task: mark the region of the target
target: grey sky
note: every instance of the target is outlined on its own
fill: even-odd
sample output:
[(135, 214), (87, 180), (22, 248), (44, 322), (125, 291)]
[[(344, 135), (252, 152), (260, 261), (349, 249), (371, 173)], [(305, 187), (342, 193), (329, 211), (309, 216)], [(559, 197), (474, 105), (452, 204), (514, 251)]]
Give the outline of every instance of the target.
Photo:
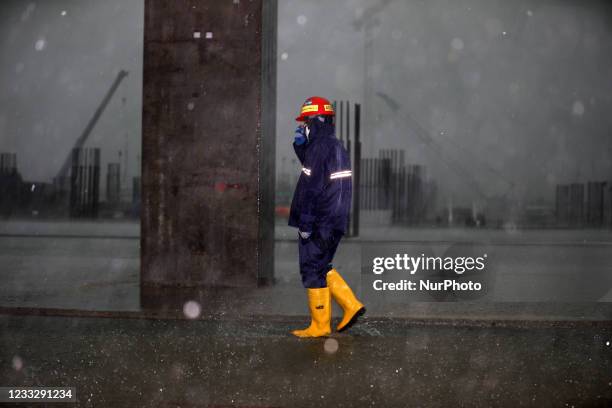
[[(376, 155), (379, 148), (404, 148), (409, 162), (427, 165), (430, 176), (439, 182), (441, 193), (468, 202), (474, 195), (464, 178), (471, 178), (489, 196), (507, 193), (508, 183), (503, 178), (515, 183), (514, 196), (523, 200), (552, 199), (556, 182), (612, 179), (612, 95), (612, 14), (604, 2), (557, 0), (530, 1), (472, 0), (389, 1), (359, 0), (279, 0), (277, 157), (293, 158), (291, 144), (297, 110), (306, 97), (316, 95), (364, 103), (364, 155)], [(86, 144), (102, 148), (103, 176), (108, 161), (117, 161), (117, 152), (124, 149), (127, 135), (129, 155), (128, 179), (139, 173), (136, 156), (140, 151), (143, 0), (44, 0), (32, 1), (4, 0), (0, 8), (0, 50), (4, 59), (0, 69), (0, 151), (17, 152), (19, 169), (27, 180), (50, 181), (121, 68), (130, 71)], [(355, 25), (378, 4), (387, 4), (364, 25)], [(415, 122), (427, 130), (432, 138), (427, 142), (417, 136)], [(369, 98), (364, 102), (366, 67)], [(365, 63), (364, 37), (370, 42)]]
[[(612, 14), (604, 2), (538, 1), (433, 0), (429, 1), (399, 1), (391, 1), (369, 21), (368, 38), (371, 42), (368, 54), (369, 97), (365, 105), (364, 141), (366, 154), (375, 155), (378, 148), (404, 148), (411, 163), (425, 164), (444, 192), (450, 193), (467, 202), (474, 194), (463, 180), (466, 174), (476, 182), (487, 196), (505, 194), (509, 184), (499, 174), (515, 184), (514, 197), (528, 201), (542, 198), (552, 201), (555, 183), (612, 179), (612, 124), (610, 91), (612, 84)], [(279, 56), (286, 52), (286, 60), (279, 59), (279, 154), (291, 156), (289, 139), (295, 125), (292, 120), (302, 100), (311, 94), (363, 102), (364, 32), (356, 30), (352, 22), (385, 1), (366, 1), (306, 2), (294, 0), (281, 3), (279, 25)], [(429, 131), (435, 150), (422, 144), (408, 117)], [(456, 173), (445, 161), (459, 163), (467, 173)], [(378, 95), (383, 95), (400, 106), (396, 112)]]

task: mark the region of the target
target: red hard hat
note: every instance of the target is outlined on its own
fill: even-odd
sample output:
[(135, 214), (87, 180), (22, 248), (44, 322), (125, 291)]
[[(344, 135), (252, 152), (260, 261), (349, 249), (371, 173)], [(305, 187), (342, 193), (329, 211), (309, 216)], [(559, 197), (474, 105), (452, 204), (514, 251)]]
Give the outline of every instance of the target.
[(307, 116), (320, 115), (329, 115), (333, 116), (335, 113), (332, 104), (326, 99), (318, 96), (314, 96), (307, 99), (302, 106), (300, 114), (296, 119), (298, 121), (305, 121)]

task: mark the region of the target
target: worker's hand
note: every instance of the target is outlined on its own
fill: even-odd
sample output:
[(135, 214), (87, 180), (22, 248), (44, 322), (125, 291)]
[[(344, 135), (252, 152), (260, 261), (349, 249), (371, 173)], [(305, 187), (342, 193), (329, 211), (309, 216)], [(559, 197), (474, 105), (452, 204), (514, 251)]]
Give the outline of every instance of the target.
[(295, 132), (294, 143), (299, 146), (303, 144), (307, 141), (307, 139), (304, 127), (300, 125), (296, 128)]
[(311, 232), (308, 232), (298, 231), (299, 234), (302, 239), (307, 239), (311, 236)]

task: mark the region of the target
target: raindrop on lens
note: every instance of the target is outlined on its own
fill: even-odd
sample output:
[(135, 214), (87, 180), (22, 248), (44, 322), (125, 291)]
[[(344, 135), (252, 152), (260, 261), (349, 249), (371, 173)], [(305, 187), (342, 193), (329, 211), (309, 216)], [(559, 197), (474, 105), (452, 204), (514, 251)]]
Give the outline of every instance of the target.
[(451, 42), (451, 46), (454, 50), (461, 51), (464, 47), (464, 43), (462, 39), (458, 38), (454, 38)]
[(329, 338), (325, 340), (324, 345), (324, 351), (329, 354), (333, 354), (337, 352), (339, 347), (338, 341), (337, 340), (332, 338)]
[(201, 307), (199, 303), (195, 301), (189, 301), (184, 304), (183, 311), (185, 316), (190, 319), (195, 319), (199, 317), (201, 313)]
[(16, 371), (20, 371), (23, 367), (23, 360), (18, 356), (14, 356), (12, 360), (12, 363), (13, 367)]
[(35, 44), (35, 49), (38, 51), (43, 51), (46, 45), (46, 41), (45, 40), (41, 38), (42, 39), (38, 39)]
[(584, 104), (580, 101), (575, 101), (573, 104), (572, 108), (572, 112), (574, 115), (581, 116), (584, 114), (585, 110)]
[(306, 16), (302, 15), (301, 15), (297, 17), (297, 23), (302, 26), (306, 24), (307, 20)]

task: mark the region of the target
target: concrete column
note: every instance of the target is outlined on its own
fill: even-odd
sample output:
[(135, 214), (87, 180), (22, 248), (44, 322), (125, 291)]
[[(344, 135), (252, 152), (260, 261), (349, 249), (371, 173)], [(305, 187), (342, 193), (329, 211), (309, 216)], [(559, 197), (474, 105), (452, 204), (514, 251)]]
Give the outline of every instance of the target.
[(141, 288), (143, 307), (153, 298), (159, 304), (160, 288), (170, 288), (179, 293), (182, 289), (214, 286), (251, 287), (273, 281), (273, 247), (276, 69), (276, 0), (145, 0), (143, 112), (141, 267)]

